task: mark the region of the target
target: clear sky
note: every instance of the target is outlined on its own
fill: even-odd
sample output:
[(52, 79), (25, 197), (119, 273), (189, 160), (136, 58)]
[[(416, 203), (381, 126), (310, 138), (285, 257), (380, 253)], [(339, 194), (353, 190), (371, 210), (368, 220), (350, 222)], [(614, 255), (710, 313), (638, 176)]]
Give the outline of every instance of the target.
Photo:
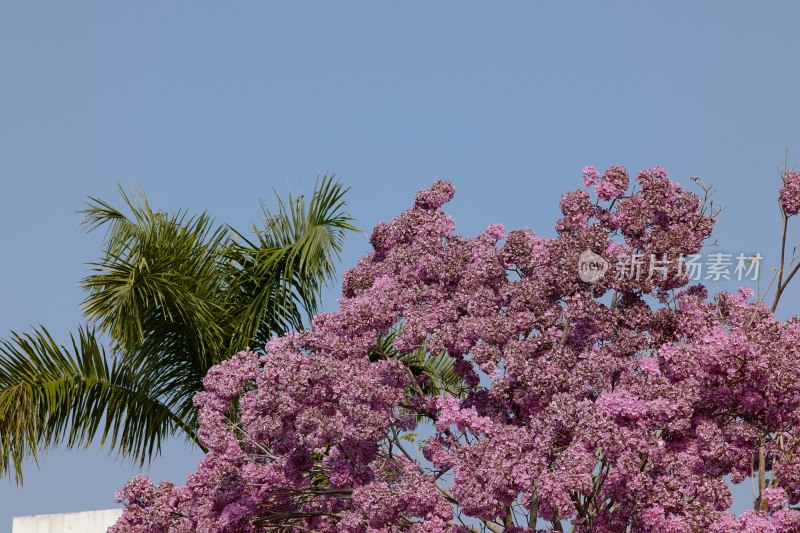
[[(726, 208), (716, 229), (720, 250), (760, 252), (774, 263), (778, 236), (776, 197), (784, 148), (790, 150), (790, 161), (800, 161), (800, 73), (798, 67), (800, 6), (794, 2), (413, 2), (84, 2), (0, 1), (0, 336), (41, 322), (62, 342), (81, 320), (79, 281), (98, 252), (98, 235), (83, 235), (76, 212), (88, 195), (115, 201), (114, 184), (144, 189), (154, 206), (210, 210), (217, 220), (243, 229), (258, 217), (259, 201), (295, 185), (309, 192), (318, 174), (334, 171), (351, 187), (352, 212), (365, 230), (410, 206), (415, 191), (440, 177), (453, 180), (459, 192), (449, 208), (462, 233), (475, 234), (492, 222), (552, 235), (560, 194), (580, 185), (580, 167), (623, 164), (633, 171), (660, 165), (681, 182), (696, 174), (719, 189), (716, 197)], [(24, 489), (0, 479), (0, 532), (10, 531), (11, 516), (114, 507), (114, 494), (138, 469), (93, 447), (88, 450), (53, 450), (40, 466), (26, 465)], [(176, 440), (147, 471), (154, 478), (182, 482), (201, 456)], [(368, 250), (366, 238), (356, 235), (348, 243), (343, 266), (351, 265)], [(782, 314), (800, 312), (797, 288), (787, 294)], [(329, 291), (326, 308), (335, 308), (335, 290)]]

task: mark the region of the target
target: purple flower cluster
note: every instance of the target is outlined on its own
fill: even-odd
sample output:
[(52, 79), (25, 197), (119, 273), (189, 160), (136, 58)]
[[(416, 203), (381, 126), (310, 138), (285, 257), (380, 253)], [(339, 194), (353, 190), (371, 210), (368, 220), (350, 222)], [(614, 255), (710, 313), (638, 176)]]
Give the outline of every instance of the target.
[[(497, 224), (473, 239), (454, 234), (454, 222), (439, 209), (454, 195), (453, 185), (442, 181), (418, 194), (414, 206), (389, 223), (378, 224), (371, 237), (373, 251), (345, 274), (339, 310), (317, 316), (310, 330), (271, 340), (262, 356), (246, 350), (211, 370), (197, 399), (201, 439), (210, 450), (184, 488), (136, 477), (117, 495), (127, 506), (111, 533), (203, 531), (213, 533), (285, 531), (350, 532), (533, 532), (544, 523), (553, 531), (567, 520), (576, 532), (800, 532), (800, 485), (800, 319), (780, 322), (745, 290), (708, 297), (703, 286), (687, 287), (687, 276), (671, 271), (663, 279), (621, 280), (611, 274), (590, 284), (578, 278), (578, 257), (587, 249), (608, 258), (629, 253), (685, 255), (698, 252), (714, 223), (703, 212), (700, 199), (669, 180), (660, 167), (638, 173), (638, 190), (626, 196), (629, 174), (620, 166), (603, 173), (584, 168), (585, 181), (608, 206), (593, 204), (585, 190), (565, 194), (555, 238), (540, 237), (529, 230), (509, 232)], [(737, 516), (727, 513), (732, 498), (725, 478), (741, 483), (761, 456), (771, 470), (757, 509)], [(448, 354), (461, 384), (425, 390), (436, 379), (411, 364), (421, 354)]]
[(599, 183), (595, 187), (595, 192), (600, 200), (609, 201), (621, 197), (627, 189), (629, 184), (629, 177), (625, 168), (620, 166), (611, 166), (602, 176)]
[(786, 214), (790, 216), (800, 213), (800, 172), (790, 171), (786, 171), (783, 176), (783, 184), (779, 193), (779, 198), (781, 206)]

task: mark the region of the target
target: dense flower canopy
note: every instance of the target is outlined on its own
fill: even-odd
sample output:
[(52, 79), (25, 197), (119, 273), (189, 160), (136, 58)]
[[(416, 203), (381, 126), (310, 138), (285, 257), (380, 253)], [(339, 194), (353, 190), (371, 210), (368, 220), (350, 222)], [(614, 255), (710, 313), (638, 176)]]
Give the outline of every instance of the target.
[[(391, 222), (378, 224), (371, 235), (372, 252), (345, 274), (339, 310), (315, 316), (311, 329), (271, 340), (262, 352), (243, 351), (210, 371), (195, 401), (201, 425), (200, 439), (211, 450), (183, 487), (136, 477), (118, 495), (127, 508), (112, 532), (258, 532), (265, 531), (384, 532), (399, 530), (434, 532), (568, 530), (587, 532), (800, 531), (800, 513), (789, 507), (800, 502), (800, 357), (800, 320), (781, 322), (747, 289), (709, 296), (704, 286), (692, 285), (679, 257), (697, 253), (712, 231), (713, 215), (703, 199), (670, 181), (661, 167), (638, 173), (631, 193), (627, 170), (615, 165), (602, 174), (590, 166), (584, 169), (585, 188), (563, 195), (554, 239), (492, 225), (477, 237), (461, 237), (441, 207), (455, 195), (452, 184), (441, 181), (418, 193), (413, 206)], [(725, 478), (740, 483), (762, 464), (754, 509), (736, 517), (727, 512), (732, 498)], [(587, 250), (607, 261), (608, 272), (590, 283), (579, 278), (579, 257)], [(437, 372), (423, 372), (408, 361), (437, 356), (451, 362), (456, 379), (446, 383)], [(634, 276), (621, 271), (630, 257), (639, 258)]]

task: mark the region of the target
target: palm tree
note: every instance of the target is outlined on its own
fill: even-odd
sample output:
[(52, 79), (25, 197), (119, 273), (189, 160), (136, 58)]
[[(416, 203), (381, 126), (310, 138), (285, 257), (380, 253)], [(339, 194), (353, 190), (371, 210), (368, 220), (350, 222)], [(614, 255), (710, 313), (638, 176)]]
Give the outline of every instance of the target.
[(0, 341), (0, 475), (14, 473), (17, 483), (22, 483), (22, 461), (37, 458), (52, 445), (87, 446), (99, 435), (100, 443), (142, 464), (159, 453), (163, 438), (179, 433), (202, 448), (196, 434), (197, 422), (192, 400), (209, 368), (247, 346), (261, 346), (270, 336), (302, 328), (306, 319), (318, 310), (322, 289), (333, 277), (347, 232), (355, 230), (344, 197), (347, 191), (333, 176), (319, 180), (309, 203), (302, 195), (278, 201), (274, 212), (263, 207), (264, 227), (254, 227), (255, 237), (251, 240), (228, 226), (217, 226), (206, 212), (191, 216), (186, 211), (166, 212), (152, 209), (144, 195), (120, 193), (128, 214), (99, 199), (91, 198), (83, 212), (85, 230), (106, 229), (102, 254), (80, 286), (88, 293), (82, 307), (88, 324), (80, 327), (67, 346), (59, 345), (42, 325), (27, 333), (12, 332), (9, 340)]

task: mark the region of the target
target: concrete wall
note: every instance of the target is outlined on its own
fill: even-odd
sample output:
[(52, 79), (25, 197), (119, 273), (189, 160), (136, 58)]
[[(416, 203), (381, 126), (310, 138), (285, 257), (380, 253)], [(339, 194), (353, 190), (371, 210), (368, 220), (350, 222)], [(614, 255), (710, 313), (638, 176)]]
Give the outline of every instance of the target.
[(12, 533), (105, 533), (108, 527), (114, 524), (122, 512), (121, 508), (96, 511), (14, 517), (12, 529)]

